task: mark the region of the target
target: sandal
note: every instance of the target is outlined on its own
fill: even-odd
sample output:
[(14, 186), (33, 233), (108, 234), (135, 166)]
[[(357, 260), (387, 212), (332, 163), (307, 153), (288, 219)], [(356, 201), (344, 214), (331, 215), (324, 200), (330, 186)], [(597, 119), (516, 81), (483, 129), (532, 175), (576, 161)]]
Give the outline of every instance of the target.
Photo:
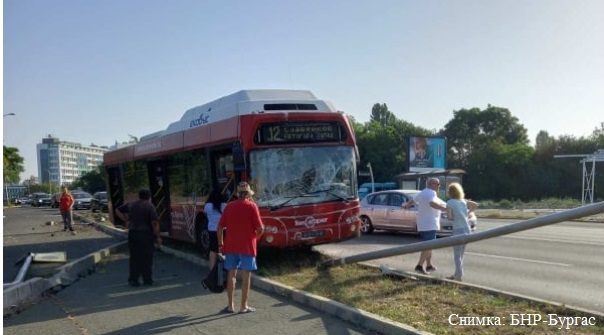
[(248, 306), (248, 307), (244, 309), (239, 311), (239, 314), (241, 314), (255, 312), (256, 310), (255, 308), (251, 307)]
[(234, 313), (234, 310), (230, 309), (228, 308), (230, 307), (226, 307), (220, 311), (220, 314), (230, 314)]

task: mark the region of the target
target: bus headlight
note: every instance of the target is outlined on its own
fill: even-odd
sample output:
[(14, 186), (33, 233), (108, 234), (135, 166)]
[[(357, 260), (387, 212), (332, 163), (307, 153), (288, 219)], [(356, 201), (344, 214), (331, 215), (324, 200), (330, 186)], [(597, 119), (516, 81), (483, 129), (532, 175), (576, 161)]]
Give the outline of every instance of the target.
[(269, 235), (265, 237), (265, 241), (268, 243), (272, 243), (274, 239), (272, 235)]

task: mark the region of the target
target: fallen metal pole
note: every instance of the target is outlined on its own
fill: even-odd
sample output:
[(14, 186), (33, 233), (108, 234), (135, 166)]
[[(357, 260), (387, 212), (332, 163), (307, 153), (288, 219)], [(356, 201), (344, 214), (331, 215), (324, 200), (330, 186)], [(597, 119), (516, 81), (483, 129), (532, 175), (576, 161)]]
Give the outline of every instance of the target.
[(319, 268), (325, 268), (337, 265), (349, 264), (399, 255), (417, 252), (427, 250), (438, 249), (457, 245), (461, 245), (482, 240), (540, 227), (587, 216), (598, 214), (604, 212), (604, 202), (601, 202), (581, 207), (515, 223), (472, 234), (452, 236), (445, 238), (411, 244), (393, 248), (369, 252), (350, 256), (342, 258), (325, 261), (319, 264)]
[(34, 255), (33, 253), (29, 253), (25, 259), (23, 264), (14, 281), (10, 283), (4, 283), (3, 285), (3, 289), (5, 289), (14, 285), (21, 283), (24, 279), (31, 265)]

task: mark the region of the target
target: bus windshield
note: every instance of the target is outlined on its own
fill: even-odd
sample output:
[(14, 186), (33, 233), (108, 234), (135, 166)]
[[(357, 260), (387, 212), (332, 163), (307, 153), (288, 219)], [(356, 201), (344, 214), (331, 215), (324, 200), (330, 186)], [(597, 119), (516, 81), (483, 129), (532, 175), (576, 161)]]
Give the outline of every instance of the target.
[(356, 198), (356, 169), (354, 148), (349, 146), (334, 146), (332, 147), (308, 147), (282, 148), (255, 150), (250, 152), (250, 172), (256, 192), (255, 197), (259, 207), (268, 207), (275, 209), (287, 206), (292, 206), (330, 201), (347, 201)]

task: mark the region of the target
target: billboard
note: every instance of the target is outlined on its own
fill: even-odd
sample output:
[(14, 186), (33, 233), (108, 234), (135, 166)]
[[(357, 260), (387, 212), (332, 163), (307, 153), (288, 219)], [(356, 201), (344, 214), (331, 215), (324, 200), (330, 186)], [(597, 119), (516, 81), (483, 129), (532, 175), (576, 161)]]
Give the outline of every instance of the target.
[(407, 159), (408, 172), (417, 172), (444, 171), (446, 168), (446, 137), (441, 137), (408, 136)]

